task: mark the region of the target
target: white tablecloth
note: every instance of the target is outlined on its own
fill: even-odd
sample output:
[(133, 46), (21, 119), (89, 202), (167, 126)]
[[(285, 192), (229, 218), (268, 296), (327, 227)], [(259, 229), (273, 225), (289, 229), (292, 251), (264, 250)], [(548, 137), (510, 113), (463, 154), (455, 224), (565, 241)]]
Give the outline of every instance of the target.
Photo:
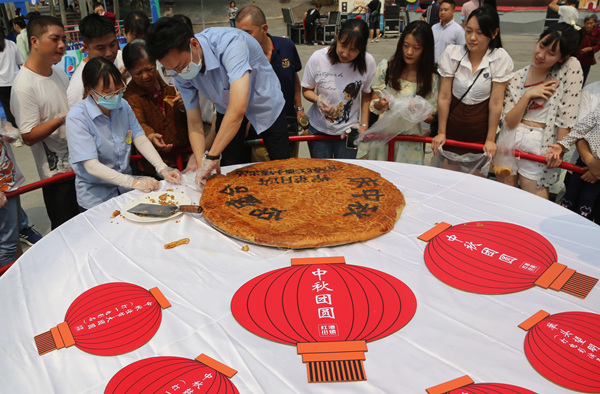
[[(352, 161), (382, 174), (403, 192), (408, 203), (392, 232), (366, 242), (314, 250), (290, 251), (251, 245), (248, 252), (241, 251), (245, 243), (217, 232), (200, 216), (185, 215), (179, 219), (150, 224), (133, 223), (122, 218), (110, 219), (111, 214), (140, 192), (127, 193), (72, 219), (34, 245), (0, 280), (0, 391), (7, 393), (102, 393), (111, 377), (128, 363), (154, 356), (176, 356), (193, 359), (202, 352), (239, 371), (231, 380), (242, 393), (424, 393), (426, 388), (468, 374), (477, 382), (497, 382), (517, 385), (543, 394), (571, 392), (548, 381), (531, 367), (523, 352), (525, 332), (516, 326), (542, 308), (548, 312), (585, 311), (600, 313), (600, 289), (594, 288), (585, 301), (565, 293), (535, 288), (513, 294), (492, 296), (469, 293), (447, 286), (432, 275), (424, 264), (423, 253), (426, 244), (416, 238), (437, 222), (460, 223), (483, 220), (507, 221), (527, 227), (546, 237), (557, 250), (560, 262), (582, 273), (600, 278), (600, 227), (546, 200), (496, 182), (436, 168), (383, 162)], [(417, 296), (417, 312), (404, 328), (385, 338), (369, 343), (365, 364), (367, 382), (307, 384), (305, 365), (294, 347), (272, 342), (249, 332), (235, 321), (230, 310), (230, 299), (241, 285), (260, 274), (289, 265), (291, 257), (345, 256), (347, 263), (366, 266), (391, 274), (406, 283)], [(152, 339), (138, 350), (116, 357), (94, 356), (71, 346), (39, 357), (32, 337), (60, 324), (71, 302), (83, 292), (99, 284), (119, 281), (134, 283), (147, 289), (158, 286), (173, 306), (164, 310), (160, 327)], [(188, 236), (191, 244), (166, 251), (163, 244)], [(188, 187), (178, 187), (197, 202), (200, 194)]]

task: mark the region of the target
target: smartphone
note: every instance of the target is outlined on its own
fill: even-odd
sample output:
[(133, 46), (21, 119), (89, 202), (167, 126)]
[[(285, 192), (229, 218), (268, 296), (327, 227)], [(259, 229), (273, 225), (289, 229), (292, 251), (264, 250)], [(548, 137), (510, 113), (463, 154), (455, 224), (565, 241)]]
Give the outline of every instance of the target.
[(351, 149), (358, 149), (357, 144), (356, 146), (356, 141), (359, 136), (359, 132), (358, 128), (350, 128), (346, 135), (346, 148)]

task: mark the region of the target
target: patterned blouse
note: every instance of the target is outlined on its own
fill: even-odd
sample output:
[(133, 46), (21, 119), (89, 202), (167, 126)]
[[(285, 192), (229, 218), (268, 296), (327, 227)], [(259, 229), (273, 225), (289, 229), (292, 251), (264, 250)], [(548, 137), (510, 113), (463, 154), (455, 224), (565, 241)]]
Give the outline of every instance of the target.
[(569, 149), (580, 139), (585, 139), (589, 145), (594, 158), (600, 159), (600, 108), (597, 108), (575, 125), (569, 134), (562, 139), (559, 143), (566, 148)]
[[(558, 64), (549, 72), (549, 76), (556, 78), (560, 82), (557, 90), (546, 103), (549, 109), (542, 137), (542, 152), (549, 151), (548, 146), (557, 142), (559, 128), (571, 129), (577, 122), (579, 103), (583, 80), (583, 72), (579, 62), (575, 57), (570, 57), (563, 64)], [(503, 117), (514, 108), (525, 91), (524, 85), (530, 65), (515, 73), (507, 87), (504, 99)], [(538, 182), (538, 187), (548, 187), (557, 182), (560, 174), (560, 168), (550, 169), (545, 168)]]
[[(172, 106), (163, 102), (162, 109), (153, 93), (148, 92), (131, 80), (124, 95), (124, 99), (129, 103), (137, 119), (147, 136), (158, 133), (162, 135), (165, 144), (173, 144), (173, 150), (183, 149), (190, 146), (188, 137), (187, 120), (185, 112), (181, 112), (176, 106)], [(163, 99), (167, 96), (176, 96), (175, 88), (168, 85), (160, 78), (158, 78)], [(164, 154), (159, 151), (166, 164), (176, 169), (176, 157), (172, 154)], [(146, 161), (142, 159), (139, 163), (139, 168), (146, 173), (154, 173), (154, 168)]]
[[(404, 80), (400, 81), (400, 91), (396, 91), (390, 84), (386, 86), (385, 79), (388, 67), (389, 61), (385, 59), (378, 64), (376, 69), (374, 81), (372, 85), (372, 90), (379, 94), (385, 88), (396, 98), (416, 97), (417, 83), (411, 82)], [(395, 148), (395, 161), (412, 164), (423, 164), (423, 143), (404, 141), (397, 141)], [(439, 79), (438, 75), (433, 74), (432, 91), (425, 99), (432, 104), (436, 114), (438, 109)], [(367, 159), (374, 160), (387, 160), (387, 145), (386, 145), (368, 153)], [(399, 131), (399, 134), (406, 135), (416, 135), (421, 136), (426, 135), (419, 124), (408, 130)], [(372, 100), (370, 106), (371, 112), (380, 115), (384, 114), (386, 110), (378, 111), (374, 108), (374, 103), (379, 100)]]

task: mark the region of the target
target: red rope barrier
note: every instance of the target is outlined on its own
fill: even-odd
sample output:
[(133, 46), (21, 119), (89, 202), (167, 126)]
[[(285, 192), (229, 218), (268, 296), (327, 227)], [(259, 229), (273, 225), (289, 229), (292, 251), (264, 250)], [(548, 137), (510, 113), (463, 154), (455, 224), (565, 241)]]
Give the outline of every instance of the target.
[[(50, 178), (27, 184), (14, 191), (6, 193), (7, 198), (12, 198), (31, 191), (39, 189), (46, 186), (64, 181), (75, 177), (74, 171), (68, 172), (56, 175)], [(298, 136), (289, 136), (290, 142), (314, 141), (337, 140), (344, 138), (340, 136), (320, 135), (298, 135)], [(483, 151), (483, 144), (462, 142), (453, 140), (446, 140), (445, 145)], [(407, 135), (398, 135), (390, 141), (407, 141), (429, 143), (432, 141), (432, 137), (415, 136)], [(515, 150), (514, 153), (516, 157), (545, 164), (547, 159), (545, 157)], [(564, 169), (582, 174), (585, 173), (582, 167), (576, 166), (570, 163), (563, 162), (559, 167)], [(187, 148), (173, 153), (177, 155), (177, 166), (180, 171), (183, 169), (181, 155), (191, 150)], [(389, 144), (388, 149), (388, 161), (393, 161), (394, 148), (394, 144)], [(131, 155), (130, 162), (136, 162), (142, 159), (142, 155)], [(264, 144), (263, 139), (258, 139), (259, 144)]]

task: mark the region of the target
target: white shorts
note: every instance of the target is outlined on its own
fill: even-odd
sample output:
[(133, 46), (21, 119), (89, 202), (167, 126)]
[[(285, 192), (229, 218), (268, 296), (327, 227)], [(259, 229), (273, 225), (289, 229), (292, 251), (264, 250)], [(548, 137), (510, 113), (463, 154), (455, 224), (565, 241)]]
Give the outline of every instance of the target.
[[(542, 148), (542, 140), (543, 130), (542, 128), (532, 127), (521, 123), (515, 130), (515, 149), (528, 153), (539, 155), (543, 155)], [(517, 160), (518, 173), (524, 177), (531, 180), (539, 180), (546, 165), (539, 163), (523, 159)]]

